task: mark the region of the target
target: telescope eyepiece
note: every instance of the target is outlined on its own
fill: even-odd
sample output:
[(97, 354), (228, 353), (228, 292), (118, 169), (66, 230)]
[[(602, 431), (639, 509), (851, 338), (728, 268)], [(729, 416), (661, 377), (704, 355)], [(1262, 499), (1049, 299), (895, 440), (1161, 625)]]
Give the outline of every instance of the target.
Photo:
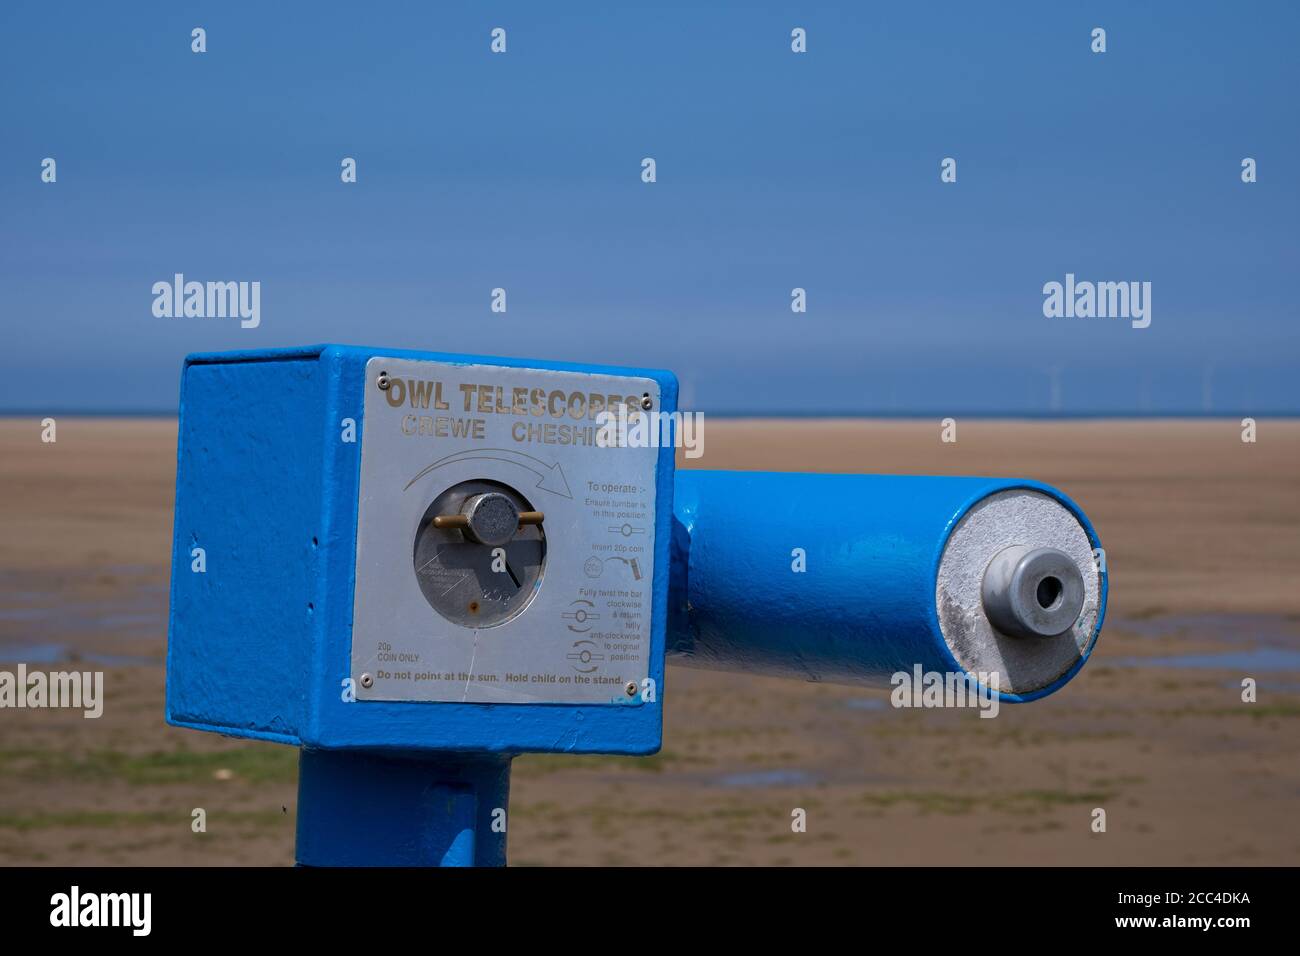
[(1055, 548), (1014, 545), (1001, 550), (990, 562), (983, 576), (981, 592), (983, 606), (990, 623), (1000, 632), (1014, 637), (1033, 638), (1055, 637), (1070, 631), (1083, 610), (1085, 595), (1084, 579), (1074, 561), (1064, 552)]

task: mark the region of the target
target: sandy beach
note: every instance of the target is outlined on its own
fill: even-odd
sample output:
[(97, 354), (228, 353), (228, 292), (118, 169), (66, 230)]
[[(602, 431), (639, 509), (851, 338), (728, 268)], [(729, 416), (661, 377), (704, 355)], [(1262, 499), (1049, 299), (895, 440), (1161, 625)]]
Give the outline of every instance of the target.
[[(939, 420), (710, 420), (703, 457), (678, 464), (706, 468), (1028, 476), (1059, 486), (1090, 513), (1107, 553), (1112, 596), (1097, 654), (1076, 680), (1052, 697), (981, 721), (974, 712), (893, 710), (886, 692), (669, 667), (664, 750), (653, 758), (526, 756), (515, 761), (509, 843), (512, 864), (1300, 864), (1300, 585), (1300, 421), (1261, 419), (1255, 443), (1242, 443), (1239, 420), (958, 421), (956, 443), (941, 443)], [(0, 420), (0, 666), (102, 668), (108, 692), (101, 720), (57, 710), (0, 710), (0, 863), (291, 864), (296, 797), (295, 750), (166, 727), (162, 707), (176, 422), (60, 417), (57, 443), (42, 443), (39, 419)], [(1258, 702), (1241, 702), (1243, 677), (1258, 681)], [(792, 809), (807, 810), (807, 833), (791, 833)], [(207, 811), (207, 833), (191, 831), (193, 809)], [(1107, 832), (1089, 828), (1096, 807), (1107, 809)]]

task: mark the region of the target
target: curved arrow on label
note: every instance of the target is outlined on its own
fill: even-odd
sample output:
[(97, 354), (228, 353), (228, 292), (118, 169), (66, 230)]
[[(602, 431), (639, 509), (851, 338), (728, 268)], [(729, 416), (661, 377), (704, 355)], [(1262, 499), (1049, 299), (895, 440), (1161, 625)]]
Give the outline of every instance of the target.
[(405, 491), (430, 472), (443, 465), (466, 460), (496, 460), (515, 464), (539, 476), (539, 481), (535, 487), (571, 499), (572, 495), (559, 462), (549, 463), (516, 450), (488, 448), (466, 450), (454, 453), (438, 460), (421, 471), (404, 487)]

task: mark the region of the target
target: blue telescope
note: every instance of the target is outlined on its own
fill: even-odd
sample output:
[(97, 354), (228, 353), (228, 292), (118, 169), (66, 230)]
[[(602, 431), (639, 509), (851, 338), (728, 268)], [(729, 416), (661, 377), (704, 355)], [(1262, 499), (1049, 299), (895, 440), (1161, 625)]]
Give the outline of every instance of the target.
[(667, 371), (340, 346), (191, 355), (182, 376), (167, 676), (167, 719), (173, 725), (300, 747), (297, 860), (302, 865), (498, 865), (506, 862), (510, 761), (526, 752), (650, 754), (661, 747), (665, 658), (702, 667), (889, 688), (902, 675), (931, 675), (989, 699), (1021, 703), (1055, 692), (1078, 672), (1096, 644), (1106, 605), (1107, 577), (1098, 538), (1082, 511), (1058, 490), (1029, 480), (674, 470), (677, 380)]

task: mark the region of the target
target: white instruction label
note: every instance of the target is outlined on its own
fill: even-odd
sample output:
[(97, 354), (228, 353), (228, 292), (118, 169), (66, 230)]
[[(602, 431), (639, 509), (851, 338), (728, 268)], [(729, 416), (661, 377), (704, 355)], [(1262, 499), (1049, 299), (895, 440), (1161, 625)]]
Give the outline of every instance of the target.
[(367, 364), (362, 437), (351, 672), (357, 700), (640, 704), (641, 685), (648, 673), (654, 567), (657, 441), (626, 441), (645, 409), (659, 409), (659, 386), (652, 379), (375, 357)]

